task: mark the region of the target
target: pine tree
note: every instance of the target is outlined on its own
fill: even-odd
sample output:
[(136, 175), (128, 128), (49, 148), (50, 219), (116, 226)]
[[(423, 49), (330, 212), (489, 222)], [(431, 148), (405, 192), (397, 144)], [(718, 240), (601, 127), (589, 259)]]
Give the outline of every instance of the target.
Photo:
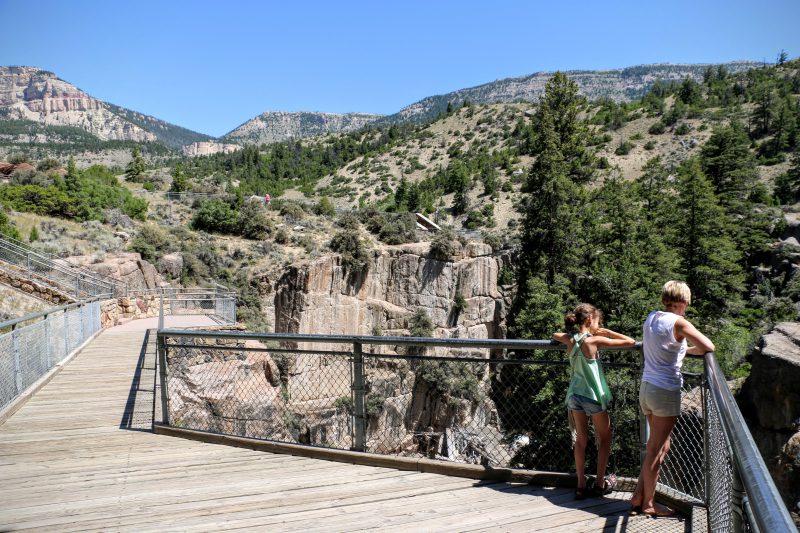
[(132, 182), (136, 182), (140, 181), (145, 171), (145, 166), (139, 146), (135, 146), (132, 150), (132, 158), (126, 167), (125, 175), (127, 180)]
[(170, 190), (172, 192), (183, 192), (188, 190), (188, 180), (183, 170), (183, 164), (178, 162), (173, 169), (171, 173), (173, 179), (172, 184)]
[(675, 222), (678, 229), (676, 241), (681, 255), (681, 268), (693, 292), (694, 307), (707, 319), (719, 317), (736, 309), (741, 301), (740, 295), (744, 288), (744, 272), (742, 268), (742, 258), (730, 233), (732, 222), (716, 198), (711, 182), (704, 174), (697, 159), (689, 159), (679, 169), (679, 198), (678, 211)]
[(67, 166), (67, 173), (64, 178), (65, 187), (68, 192), (75, 193), (80, 189), (80, 185), (79, 181), (80, 177), (80, 173), (78, 170), (74, 160), (74, 157), (70, 156)]
[(583, 235), (580, 213), (586, 202), (586, 192), (583, 186), (591, 179), (594, 171), (594, 161), (587, 149), (588, 133), (585, 126), (578, 119), (580, 99), (577, 92), (577, 85), (561, 73), (557, 73), (548, 83), (533, 120), (535, 126), (534, 153), (536, 158), (531, 167), (524, 190), (527, 194), (521, 239), (522, 243), (518, 278), (523, 288), (532, 275), (540, 274), (548, 284), (552, 284), (558, 274), (568, 275), (577, 267), (580, 244)]

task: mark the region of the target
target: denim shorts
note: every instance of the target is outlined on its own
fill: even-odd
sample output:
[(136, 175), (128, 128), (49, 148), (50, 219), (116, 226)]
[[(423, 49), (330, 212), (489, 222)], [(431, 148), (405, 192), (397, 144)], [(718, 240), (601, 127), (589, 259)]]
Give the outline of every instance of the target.
[(640, 407), (645, 415), (653, 415), (663, 417), (679, 416), (681, 405), (681, 389), (670, 390), (659, 387), (648, 382), (642, 381), (639, 395)]
[(567, 405), (570, 410), (582, 412), (589, 416), (603, 412), (605, 410), (599, 402), (584, 396), (575, 394), (573, 394), (568, 397)]

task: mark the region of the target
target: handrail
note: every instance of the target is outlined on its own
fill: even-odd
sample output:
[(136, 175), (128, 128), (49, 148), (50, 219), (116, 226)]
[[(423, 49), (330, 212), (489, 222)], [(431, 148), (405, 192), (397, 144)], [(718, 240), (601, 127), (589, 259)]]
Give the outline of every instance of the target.
[(106, 276), (102, 276), (80, 265), (75, 264), (65, 259), (55, 257), (51, 254), (39, 251), (32, 248), (28, 244), (18, 240), (3, 233), (0, 233), (0, 240), (5, 240), (10, 244), (25, 251), (25, 252), (39, 257), (54, 264), (55, 266), (62, 267), (62, 264), (70, 268), (78, 270), (89, 279), (96, 280), (101, 283), (113, 286), (121, 283), (117, 280)]
[[(563, 348), (563, 344), (549, 340), (473, 339), (416, 337), (368, 336), (301, 334), (265, 333), (213, 331), (190, 331), (175, 329), (163, 329), (158, 332), (158, 336), (183, 337), (192, 337), (221, 339), (232, 338), (236, 339), (270, 341), (340, 343), (356, 343), (372, 345), (394, 345), (465, 347), (526, 350)], [(641, 342), (637, 342), (634, 347), (624, 347), (602, 348), (603, 351), (641, 351)]]
[(718, 408), (722, 426), (728, 441), (734, 452), (735, 466), (739, 473), (748, 497), (751, 502), (750, 508), (760, 531), (774, 533), (785, 531), (796, 531), (793, 521), (781, 498), (741, 413), (737, 406), (713, 352), (708, 352), (703, 359), (711, 396)]
[(45, 317), (49, 315), (60, 311), (82, 306), (103, 299), (102, 297), (96, 297), (65, 305), (51, 308), (14, 319), (8, 320), (0, 323), (0, 330), (9, 327), (15, 330), (16, 325), (23, 322), (27, 322), (41, 317)]

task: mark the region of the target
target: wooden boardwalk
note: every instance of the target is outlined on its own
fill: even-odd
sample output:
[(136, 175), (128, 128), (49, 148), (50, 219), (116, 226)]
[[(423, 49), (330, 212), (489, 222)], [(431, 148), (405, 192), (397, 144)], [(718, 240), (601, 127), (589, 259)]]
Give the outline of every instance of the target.
[(479, 482), (467, 479), (271, 454), (157, 435), (147, 431), (152, 417), (153, 368), (152, 339), (147, 347), (143, 331), (105, 330), (21, 409), (0, 428), (0, 531), (32, 530), (39, 531), (211, 531), (230, 529), (269, 531), (476, 531), (684, 531), (684, 519), (627, 518), (627, 494), (616, 493), (607, 498), (575, 501), (570, 490), (497, 482)]

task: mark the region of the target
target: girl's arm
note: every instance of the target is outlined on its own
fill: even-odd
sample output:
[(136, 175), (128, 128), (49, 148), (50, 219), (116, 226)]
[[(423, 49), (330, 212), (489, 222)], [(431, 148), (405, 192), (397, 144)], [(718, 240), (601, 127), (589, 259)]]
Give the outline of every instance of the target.
[(635, 339), (617, 332), (603, 328), (599, 328), (596, 332), (594, 336), (589, 339), (592, 344), (598, 348), (609, 347), (631, 347), (635, 345)]
[(568, 344), (570, 339), (570, 334), (561, 332), (557, 332), (553, 334), (553, 339), (563, 344)]
[(707, 352), (711, 352), (715, 350), (714, 344), (703, 334), (684, 318), (679, 318), (675, 324), (674, 332), (677, 340), (677, 336), (684, 338), (691, 342), (692, 346), (688, 348), (686, 353), (690, 355), (697, 355), (702, 356)]

